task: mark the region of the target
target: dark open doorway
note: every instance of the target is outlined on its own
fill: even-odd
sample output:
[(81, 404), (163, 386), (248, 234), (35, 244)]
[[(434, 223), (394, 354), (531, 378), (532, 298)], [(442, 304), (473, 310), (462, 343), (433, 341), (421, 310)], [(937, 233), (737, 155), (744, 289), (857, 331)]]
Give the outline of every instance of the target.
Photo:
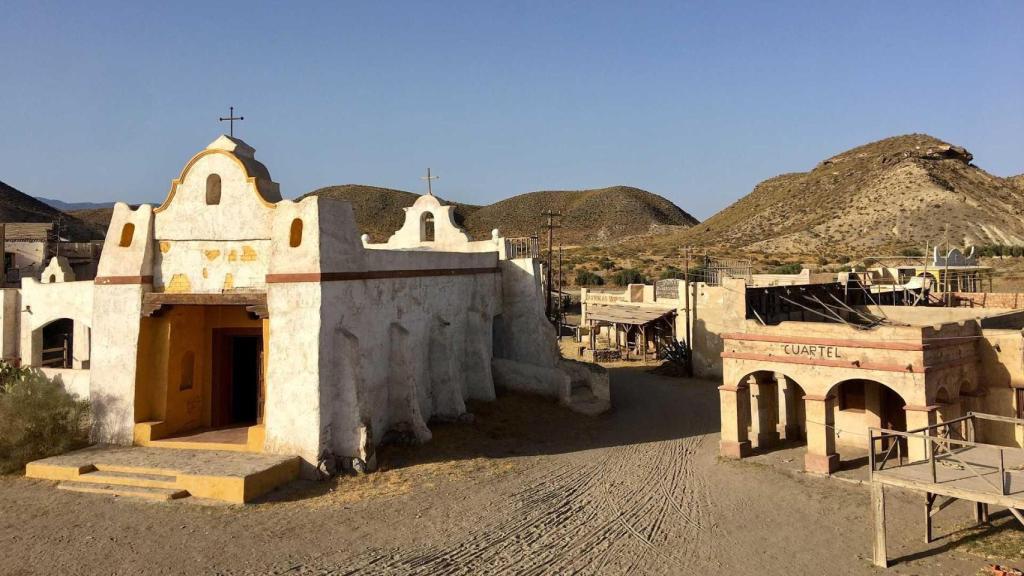
[(211, 423), (213, 427), (221, 427), (258, 424), (262, 418), (262, 367), (263, 347), (262, 332), (258, 329), (224, 329), (214, 331), (213, 348), (213, 383), (211, 409)]

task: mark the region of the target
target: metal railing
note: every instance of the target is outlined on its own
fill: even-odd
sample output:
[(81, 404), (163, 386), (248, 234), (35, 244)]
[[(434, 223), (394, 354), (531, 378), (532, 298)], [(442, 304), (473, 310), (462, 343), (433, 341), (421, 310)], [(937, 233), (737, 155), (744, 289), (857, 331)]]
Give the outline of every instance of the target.
[[(976, 442), (977, 422), (983, 420), (1012, 424), (1016, 426), (1024, 425), (1024, 420), (989, 414), (971, 412), (962, 417), (905, 432), (879, 428), (869, 428), (869, 470), (873, 480), (875, 473), (902, 467), (927, 463), (928, 469), (925, 478), (933, 484), (939, 484), (938, 464), (945, 462), (967, 472), (969, 477), (976, 478), (992, 489), (992, 493), (1004, 496), (1009, 495), (1008, 482), (1011, 474), (1021, 470), (1006, 470), (1006, 454), (1010, 453), (1024, 460), (1024, 448), (1001, 446)], [(992, 462), (967, 461), (966, 453), (973, 451), (994, 451), (996, 455)], [(924, 458), (913, 459), (903, 451), (912, 443), (921, 443)], [(994, 482), (988, 477), (997, 473), (998, 480)]]
[(539, 239), (535, 236), (529, 237), (521, 237), (505, 238), (505, 251), (507, 259), (526, 258), (538, 258), (540, 254), (539, 243)]

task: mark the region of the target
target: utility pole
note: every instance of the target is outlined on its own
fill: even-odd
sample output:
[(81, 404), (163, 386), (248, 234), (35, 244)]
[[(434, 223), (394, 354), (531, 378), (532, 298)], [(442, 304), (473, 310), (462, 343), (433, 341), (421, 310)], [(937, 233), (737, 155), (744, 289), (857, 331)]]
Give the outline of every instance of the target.
[(558, 338), (561, 339), (562, 333), (562, 326), (564, 323), (563, 288), (563, 274), (562, 270), (563, 248), (561, 244), (559, 245), (558, 262), (558, 305), (557, 309), (558, 327)]
[(542, 215), (547, 217), (548, 245), (547, 265), (546, 274), (546, 315), (551, 320), (552, 313), (551, 298), (553, 277), (552, 272), (553, 234), (553, 229), (562, 227), (554, 223), (554, 217), (561, 217), (560, 213), (549, 210), (545, 210)]
[(685, 341), (685, 348), (687, 352), (686, 359), (686, 375), (691, 378), (693, 374), (692, 346), (691, 345), (691, 319), (690, 290), (691, 284), (690, 271), (691, 251), (691, 247), (686, 247), (685, 250), (684, 295), (685, 321), (684, 333)]

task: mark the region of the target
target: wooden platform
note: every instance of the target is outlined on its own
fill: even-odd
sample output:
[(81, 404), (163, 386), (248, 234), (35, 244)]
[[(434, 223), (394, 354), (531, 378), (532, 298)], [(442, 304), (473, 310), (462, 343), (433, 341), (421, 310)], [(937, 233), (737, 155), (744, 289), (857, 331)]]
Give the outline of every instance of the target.
[[(930, 459), (873, 471), (872, 481), (894, 486), (1007, 507), (1024, 509), (1024, 450), (1016, 449), (1001, 450), (998, 446), (979, 445), (953, 449), (951, 454), (939, 453), (935, 455), (935, 481), (932, 480), (932, 463)], [(1003, 457), (1002, 474), (1000, 464), (1000, 453)]]
[(155, 497), (159, 499), (178, 498), (187, 496), (238, 503), (249, 502), (282, 485), (297, 479), (300, 471), (299, 457), (210, 450), (182, 450), (167, 448), (108, 446), (95, 446), (86, 449), (29, 463), (26, 468), (26, 477), (60, 481), (62, 489), (127, 496)]
[[(1007, 508), (1023, 526), (1024, 523), (1024, 448), (984, 444), (974, 440), (978, 421), (983, 420), (1002, 425), (1024, 426), (1024, 420), (979, 413), (970, 413), (965, 416), (916, 430), (905, 432), (873, 428), (869, 429), (869, 460), (874, 531), (873, 555), (876, 566), (887, 567), (885, 512), (885, 487), (891, 486), (918, 492), (924, 496), (925, 542), (932, 542), (932, 517), (955, 500), (966, 500), (974, 503), (976, 520), (980, 523), (988, 522), (988, 506), (993, 505)], [(916, 456), (903, 457), (908, 450)]]

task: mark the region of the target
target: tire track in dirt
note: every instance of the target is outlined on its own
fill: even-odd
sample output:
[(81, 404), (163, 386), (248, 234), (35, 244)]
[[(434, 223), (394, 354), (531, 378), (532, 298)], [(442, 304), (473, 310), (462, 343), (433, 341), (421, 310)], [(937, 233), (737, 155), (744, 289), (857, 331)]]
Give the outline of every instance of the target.
[(493, 512), (493, 519), (448, 545), (425, 546), (406, 550), (376, 551), (348, 561), (344, 570), (328, 568), (320, 574), (433, 574), (447, 576), (482, 573), (497, 574), (577, 574), (694, 573), (694, 566), (706, 565), (701, 549), (709, 535), (708, 512), (709, 501), (704, 481), (694, 470), (692, 462), (703, 440), (698, 437), (613, 447), (571, 455), (571, 460), (537, 475), (528, 486), (510, 494)]

